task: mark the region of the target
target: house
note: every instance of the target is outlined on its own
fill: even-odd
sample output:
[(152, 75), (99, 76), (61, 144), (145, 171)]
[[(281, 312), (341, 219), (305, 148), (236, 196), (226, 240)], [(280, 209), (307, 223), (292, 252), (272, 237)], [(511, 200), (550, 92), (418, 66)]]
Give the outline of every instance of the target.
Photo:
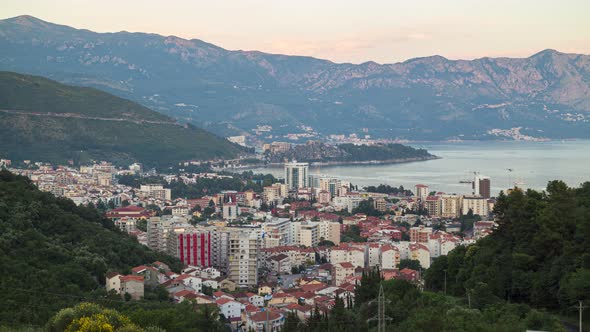
[(268, 331), (277, 332), (282, 330), (284, 323), (284, 317), (281, 313), (267, 310), (268, 311), (256, 312), (247, 316), (246, 323), (246, 330), (252, 330), (258, 332)]
[(381, 269), (395, 269), (400, 261), (400, 256), (399, 249), (394, 246), (389, 245), (385, 245), (380, 248), (379, 260)]
[(264, 305), (264, 297), (260, 295), (252, 293), (247, 293), (248, 298), (248, 302), (258, 307), (263, 307)]
[(270, 259), (270, 265), (271, 271), (275, 272), (279, 274), (286, 274), (291, 272), (291, 265), (290, 261), (289, 256), (288, 256), (284, 254), (277, 254), (279, 255), (272, 256)]
[(200, 277), (196, 277), (188, 274), (183, 274), (174, 279), (178, 282), (181, 282), (186, 286), (191, 288), (198, 292), (202, 292), (202, 280)]
[(166, 272), (169, 271), (170, 271), (170, 267), (166, 264), (162, 262), (158, 261), (155, 262), (151, 264), (159, 270), (162, 270)]
[(215, 304), (215, 300), (212, 299), (214, 298), (204, 295), (200, 294), (196, 294), (192, 300), (195, 301), (196, 304), (207, 304), (207, 305), (211, 304)]
[(133, 275), (144, 276), (144, 285), (150, 288), (156, 288), (159, 284), (159, 278), (160, 274), (158, 270), (154, 267), (150, 266), (141, 265), (131, 269)]
[(217, 300), (217, 299), (226, 298), (233, 300), (235, 300), (235, 297), (222, 291), (217, 291), (213, 293), (213, 297)]
[(296, 314), (299, 319), (304, 322), (305, 321), (311, 316), (312, 310), (313, 307), (308, 305), (302, 305), (294, 303), (290, 304), (285, 307), (285, 311), (291, 312)]
[(267, 284), (262, 284), (258, 286), (258, 294), (261, 295), (265, 295), (272, 294), (273, 292), (273, 288), (271, 285)]
[(332, 270), (332, 281), (335, 286), (339, 286), (344, 283), (347, 278), (355, 276), (355, 268), (352, 263), (348, 262), (342, 262), (333, 265)]
[(430, 267), (430, 260), (431, 260), (429, 248), (425, 245), (421, 243), (414, 243), (409, 245), (410, 253), (410, 259), (419, 261), (421, 265), (421, 267), (426, 269)]
[(222, 277), (219, 277), (215, 279), (217, 281), (219, 290), (220, 289), (223, 289), (232, 292), (236, 290), (236, 283), (226, 278)]
[(239, 302), (225, 297), (221, 297), (215, 301), (218, 307), (219, 307), (220, 313), (224, 315), (224, 317), (231, 320), (232, 319), (238, 318), (241, 316), (241, 312), (242, 304)]
[(202, 286), (206, 286), (214, 290), (219, 288), (219, 284), (218, 284), (217, 280), (213, 279), (202, 279)]
[(208, 267), (201, 270), (200, 275), (202, 278), (211, 279), (215, 279), (220, 277), (221, 276), (221, 272), (218, 270), (212, 267)]
[(184, 300), (188, 300), (195, 297), (196, 295), (197, 294), (193, 291), (187, 290), (182, 290), (173, 294), (173, 298), (176, 303), (180, 303), (184, 301)]
[(293, 294), (291, 293), (287, 293), (282, 292), (274, 294), (273, 295), (272, 299), (270, 299), (269, 304), (271, 306), (279, 306), (277, 307), (285, 306), (291, 303), (298, 303), (299, 299)]
[(418, 282), (420, 278), (420, 275), (418, 271), (407, 268), (403, 268), (405, 269), (400, 270), (400, 278), (411, 282)]
[(106, 286), (107, 292), (113, 291), (125, 298), (125, 294), (129, 294), (133, 300), (138, 300), (144, 297), (144, 277), (135, 275), (121, 275), (116, 272), (113, 272), (106, 275)]

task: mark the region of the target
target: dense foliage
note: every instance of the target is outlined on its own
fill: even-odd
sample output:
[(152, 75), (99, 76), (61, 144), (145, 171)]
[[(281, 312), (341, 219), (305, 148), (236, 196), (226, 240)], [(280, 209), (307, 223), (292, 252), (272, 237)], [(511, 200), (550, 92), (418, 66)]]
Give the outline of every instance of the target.
[(104, 307), (94, 303), (81, 303), (73, 307), (62, 309), (47, 322), (47, 329), (51, 332), (71, 331), (90, 332), (104, 331), (147, 332), (153, 332), (176, 331), (180, 332), (199, 331), (215, 332), (224, 330), (218, 319), (219, 314), (216, 306), (207, 305), (195, 306), (187, 301), (177, 305), (156, 304), (141, 302), (119, 305), (115, 305), (116, 309)]
[(65, 164), (67, 160), (83, 163), (93, 160), (106, 160), (125, 165), (138, 161), (154, 166), (169, 165), (182, 160), (197, 159), (227, 158), (236, 156), (242, 149), (238, 146), (194, 126), (179, 126), (174, 120), (131, 101), (123, 99), (95, 89), (69, 86), (40, 77), (0, 71), (0, 147), (0, 155), (17, 160), (31, 159)]
[(361, 145), (349, 144), (342, 144), (337, 146), (348, 155), (343, 160), (350, 161), (361, 161), (376, 160), (380, 161), (404, 159), (415, 159), (429, 158), (434, 157), (424, 149), (416, 149), (412, 147), (400, 144)]
[(136, 175), (123, 175), (118, 177), (118, 182), (121, 184), (139, 188), (141, 184), (161, 184), (170, 189), (173, 198), (179, 197), (189, 199), (197, 198), (227, 190), (243, 191), (252, 190), (259, 193), (262, 192), (264, 186), (268, 186), (279, 181), (270, 174), (255, 174), (250, 171), (240, 173), (229, 173), (224, 175), (232, 176), (229, 178), (224, 177), (218, 178), (200, 178), (193, 184), (186, 184), (181, 181), (173, 181), (169, 184), (160, 176), (143, 177)]
[(360, 213), (365, 214), (368, 216), (378, 217), (383, 215), (384, 213), (380, 211), (375, 208), (374, 200), (370, 197), (369, 199), (361, 201), (357, 207), (352, 210), (352, 214), (355, 214)]
[(360, 235), (360, 230), (359, 226), (355, 225), (350, 225), (346, 231), (342, 232), (341, 233), (341, 242), (365, 242), (368, 240)]
[(566, 311), (579, 301), (590, 299), (590, 209), (590, 183), (586, 182), (580, 188), (569, 188), (561, 181), (554, 181), (549, 183), (545, 192), (514, 190), (507, 195), (501, 194), (498, 199), (495, 210), (499, 226), (491, 235), (466, 248), (460, 247), (452, 251), (449, 255), (438, 258), (426, 273), (426, 287), (435, 290), (442, 290), (445, 271), (447, 275), (447, 292), (458, 296), (487, 293), (485, 303), (493, 303), (503, 300), (520, 303), (527, 303), (537, 307)]
[(411, 190), (409, 190), (405, 189), (402, 184), (398, 187), (394, 187), (389, 185), (381, 184), (377, 186), (368, 186), (364, 188), (367, 192), (378, 193), (389, 194), (405, 196), (412, 196), (413, 194)]
[(286, 159), (307, 162), (356, 162), (379, 161), (387, 161), (396, 162), (416, 160), (423, 160), (435, 157), (423, 149), (417, 149), (400, 144), (390, 144), (362, 145), (348, 144), (332, 145), (320, 142), (310, 141), (305, 144), (294, 145), (287, 151), (270, 153), (270, 151), (265, 152), (266, 161), (273, 163), (281, 163)]
[(108, 303), (114, 302), (106, 298), (104, 287), (105, 275), (108, 271), (117, 271), (128, 274), (131, 267), (159, 260), (168, 263), (175, 271), (180, 269), (180, 262), (176, 259), (151, 251), (126, 234), (120, 232), (111, 221), (101, 216), (96, 209), (76, 205), (69, 199), (55, 198), (52, 194), (40, 191), (26, 178), (14, 175), (6, 171), (0, 171), (0, 265), (3, 269), (3, 276), (0, 280), (0, 323), (14, 325), (23, 323), (40, 324), (44, 323), (59, 309), (76, 304), (83, 299)]
[(403, 280), (393, 280), (383, 281), (377, 269), (363, 274), (360, 282), (356, 286), (353, 305), (351, 298), (338, 299), (330, 312), (326, 315), (316, 310), (309, 319), (304, 322), (297, 321), (294, 317), (287, 317), (286, 331), (327, 331), (362, 332), (375, 330), (377, 326), (378, 298), (380, 287), (383, 286), (384, 308), (386, 331), (475, 331), (479, 332), (506, 331), (520, 332), (527, 329), (538, 330), (565, 331), (556, 318), (542, 311), (532, 310), (526, 305), (499, 303), (482, 307), (476, 307), (466, 300), (429, 292), (421, 292), (415, 285)]

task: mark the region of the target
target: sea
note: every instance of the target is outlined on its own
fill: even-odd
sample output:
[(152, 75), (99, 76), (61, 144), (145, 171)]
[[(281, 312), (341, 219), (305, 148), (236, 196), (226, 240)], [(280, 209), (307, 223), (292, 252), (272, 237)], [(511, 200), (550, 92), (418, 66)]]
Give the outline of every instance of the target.
[[(447, 193), (468, 194), (472, 191), (470, 184), (465, 182), (472, 180), (476, 174), (490, 177), (492, 195), (515, 185), (525, 189), (543, 190), (550, 180), (562, 180), (570, 186), (578, 186), (582, 183), (590, 180), (590, 140), (568, 140), (535, 142), (525, 141), (483, 141), (415, 143), (408, 145), (426, 149), (441, 159), (407, 163), (393, 164), (310, 166), (309, 174), (323, 174), (335, 177), (361, 187), (372, 185), (387, 184), (393, 186), (401, 186), (413, 190), (416, 184), (427, 184), (431, 191), (439, 191)], [(255, 173), (269, 173), (279, 178), (284, 177), (283, 167), (268, 166), (252, 169)]]

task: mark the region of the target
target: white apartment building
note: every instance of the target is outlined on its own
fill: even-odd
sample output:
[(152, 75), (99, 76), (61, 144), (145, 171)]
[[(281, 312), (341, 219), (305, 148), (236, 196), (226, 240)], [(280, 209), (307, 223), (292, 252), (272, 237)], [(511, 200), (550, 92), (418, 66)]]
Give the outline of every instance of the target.
[(299, 239), (298, 244), (304, 246), (309, 247), (313, 247), (318, 245), (319, 239), (319, 224), (315, 223), (303, 222), (299, 222)]
[(324, 240), (328, 240), (332, 242), (337, 246), (340, 242), (340, 223), (326, 220), (322, 220), (324, 221), (317, 222), (319, 226), (319, 238), (323, 238)]
[(171, 200), (171, 190), (167, 188), (165, 188), (161, 185), (151, 184), (147, 184), (149, 185), (141, 185), (140, 188), (140, 192), (147, 196), (148, 197), (156, 199), (165, 200)]
[(415, 187), (415, 195), (424, 201), (429, 194), (429, 187), (425, 185), (421, 184), (417, 184)]
[(474, 215), (487, 216), (489, 212), (488, 207), (487, 199), (477, 195), (471, 196), (464, 196), (462, 206), (462, 214), (467, 215), (470, 209)]
[(269, 222), (264, 223), (262, 226), (264, 233), (265, 241), (268, 245), (265, 247), (286, 246), (291, 245), (295, 243), (295, 240), (292, 235), (293, 234), (292, 229), (291, 221), (287, 218), (276, 218)]
[(285, 163), (284, 167), (285, 171), (285, 183), (288, 189), (292, 189), (303, 188), (308, 187), (308, 175), (309, 163), (298, 163), (296, 160), (291, 162)]
[(356, 195), (348, 195), (346, 196), (342, 196), (334, 197), (333, 200), (333, 205), (342, 209), (346, 209), (350, 214), (354, 208), (358, 207), (359, 203), (363, 200), (360, 196)]
[(230, 233), (229, 242), (228, 273), (228, 278), (240, 287), (249, 287), (256, 286), (258, 282), (258, 263), (259, 241), (257, 233), (247, 230), (232, 230)]
[(397, 247), (390, 245), (385, 245), (380, 248), (379, 253), (379, 264), (381, 269), (396, 269), (399, 265), (400, 259), (400, 255), (399, 250)]
[(342, 247), (332, 247), (329, 253), (329, 262), (332, 264), (336, 264), (346, 262), (351, 263), (355, 267), (365, 267), (365, 250), (360, 248), (352, 247), (340, 248)]
[(459, 195), (451, 195), (443, 194), (441, 197), (441, 208), (442, 206), (441, 216), (444, 218), (456, 218), (460, 216), (461, 212), (462, 197)]

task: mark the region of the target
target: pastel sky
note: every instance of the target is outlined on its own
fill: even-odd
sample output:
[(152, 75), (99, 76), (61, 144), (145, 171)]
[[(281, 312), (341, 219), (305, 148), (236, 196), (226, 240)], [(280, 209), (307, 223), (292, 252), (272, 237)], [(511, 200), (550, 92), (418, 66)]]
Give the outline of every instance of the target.
[(311, 0), (164, 0), (1, 0), (0, 19), (26, 14), (52, 22), (100, 32), (131, 31), (149, 32), (186, 38), (198, 38), (228, 49), (258, 50), (266, 52), (313, 56), (339, 62), (359, 63), (372, 60), (381, 63), (392, 63), (410, 58), (437, 54), (453, 59), (469, 59), (486, 56), (524, 57), (544, 49), (551, 48), (564, 52), (590, 54), (590, 0)]

